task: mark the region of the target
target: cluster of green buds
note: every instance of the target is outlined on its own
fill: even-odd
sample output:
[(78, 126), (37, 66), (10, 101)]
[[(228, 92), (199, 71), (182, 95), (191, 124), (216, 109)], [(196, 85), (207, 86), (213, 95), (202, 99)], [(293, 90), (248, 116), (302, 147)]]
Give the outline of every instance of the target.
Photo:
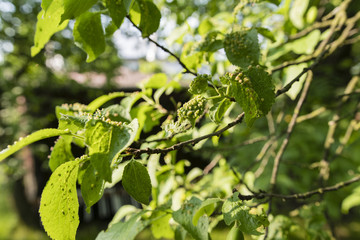
[(184, 104), (177, 112), (178, 114), (178, 118), (180, 123), (187, 120), (194, 126), (197, 118), (200, 117), (203, 113), (205, 109), (206, 104), (206, 100), (203, 96), (198, 95)]

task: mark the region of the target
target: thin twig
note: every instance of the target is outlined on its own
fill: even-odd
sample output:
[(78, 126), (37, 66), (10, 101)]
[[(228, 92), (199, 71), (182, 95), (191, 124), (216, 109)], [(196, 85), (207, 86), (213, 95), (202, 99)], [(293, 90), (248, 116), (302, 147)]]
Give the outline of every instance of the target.
[[(180, 58), (168, 49), (160, 44), (159, 43), (148, 36), (148, 37), (145, 38), (149, 40), (149, 41), (153, 43), (158, 47), (169, 54), (174, 57), (177, 61), (185, 70), (184, 74), (185, 73), (188, 73), (193, 75), (196, 76), (198, 74), (192, 71), (182, 62)], [(132, 25), (142, 33), (142, 30), (131, 20), (130, 16), (127, 16), (127, 18), (132, 24)]]
[(281, 159), (287, 146), (292, 133), (296, 124), (296, 120), (307, 95), (313, 76), (312, 71), (309, 71), (303, 90), (296, 106), (292, 117), (287, 129), (287, 134), (281, 145), (279, 150), (275, 158), (274, 163), (272, 174), (270, 182), (271, 187), (271, 191), (273, 191), (276, 183), (279, 166)]
[(315, 195), (321, 195), (327, 192), (334, 191), (336, 191), (351, 184), (355, 183), (360, 181), (360, 176), (356, 176), (351, 179), (347, 181), (338, 183), (332, 186), (320, 188), (308, 192), (302, 193), (293, 194), (289, 195), (285, 195), (273, 193), (260, 192), (252, 195), (243, 195), (239, 194), (239, 199), (243, 200), (262, 199), (267, 197), (272, 198), (280, 198), (285, 200), (288, 199), (306, 199), (311, 197)]

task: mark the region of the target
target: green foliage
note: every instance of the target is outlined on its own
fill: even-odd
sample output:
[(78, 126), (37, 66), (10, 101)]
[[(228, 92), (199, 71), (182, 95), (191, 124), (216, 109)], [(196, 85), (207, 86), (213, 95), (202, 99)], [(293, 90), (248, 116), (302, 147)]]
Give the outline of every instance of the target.
[(237, 227), (244, 233), (254, 235), (261, 235), (260, 231), (259, 233), (258, 228), (262, 226), (266, 228), (269, 224), (266, 214), (264, 213), (260, 215), (255, 215), (250, 213), (250, 208), (243, 204), (241, 200), (240, 201), (238, 197), (238, 193), (234, 193), (234, 195), (230, 198), (225, 201), (222, 208), (222, 212), (224, 213), (224, 220), (227, 225), (231, 224), (235, 221)]
[(143, 212), (139, 212), (133, 216), (125, 222), (119, 222), (115, 224), (112, 225), (108, 230), (104, 232), (104, 231), (100, 232), (96, 239), (97, 240), (109, 240), (109, 239), (113, 240), (117, 239), (122, 240), (131, 240), (135, 238), (137, 234), (143, 230), (150, 222), (149, 220), (145, 221), (141, 220), (141, 215), (145, 213)]
[(120, 27), (123, 21), (127, 14), (129, 14), (131, 5), (132, 5), (133, 1), (134, 0), (126, 0), (122, 1), (112, 0), (106, 0), (105, 3), (106, 5), (109, 10), (110, 17), (111, 17), (114, 23), (117, 27)]
[[(358, 189), (329, 197), (317, 198), (313, 196), (336, 190), (356, 181), (343, 183), (345, 176), (357, 174), (358, 162), (353, 156), (358, 156), (358, 142), (357, 99), (350, 88), (357, 92), (358, 78), (354, 77), (348, 85), (348, 77), (357, 73), (356, 26), (358, 19), (348, 1), (330, 1), (326, 6), (320, 1), (276, 0), (262, 1), (244, 0), (237, 2), (226, 0), (193, 1), (111, 0), (98, 1), (44, 0), (38, 15), (32, 56), (37, 54), (50, 42), (43, 57), (40, 53), (35, 60), (6, 58), (6, 62), (15, 62), (11, 75), (6, 69), (4, 76), (12, 75), (20, 86), (26, 80), (16, 77), (24, 71), (28, 71), (29, 82), (39, 76), (44, 69), (48, 69), (43, 77), (62, 75), (62, 71), (49, 70), (50, 60), (66, 51), (75, 58), (80, 58), (69, 45), (70, 39), (60, 41), (61, 34), (54, 35), (56, 41), (50, 41), (51, 37), (71, 23), (65, 35), (72, 29), (75, 44), (87, 53), (87, 67), (81, 66), (65, 59), (66, 71), (92, 71), (96, 64), (107, 66), (101, 69), (111, 80), (119, 65), (108, 65), (115, 53), (107, 44), (112, 42), (112, 35), (127, 18), (136, 30), (167, 53), (183, 67), (183, 72), (172, 75), (158, 67), (156, 73), (138, 85), (139, 92), (131, 93), (118, 92), (100, 96), (89, 104), (66, 104), (56, 107), (58, 129), (42, 129), (20, 140), (0, 153), (0, 161), (33, 142), (53, 137), (59, 137), (52, 150), (49, 163), (52, 174), (42, 194), (40, 209), (40, 215), (46, 232), (54, 239), (75, 239), (79, 223), (76, 184), (80, 185), (82, 197), (88, 210), (102, 198), (105, 188), (110, 188), (120, 181), (128, 193), (142, 205), (143, 210), (127, 206), (121, 207), (107, 229), (99, 234), (97, 239), (133, 239), (148, 226), (155, 238), (185, 239), (187, 235), (195, 239), (210, 239), (212, 230), (222, 220), (231, 229), (227, 239), (243, 239), (244, 234), (260, 240), (268, 226), (268, 239), (331, 239), (329, 225), (342, 217), (336, 206), (342, 205), (342, 212), (351, 214), (359, 204)], [(351, 44), (351, 51), (336, 56), (336, 67), (318, 68), (306, 101), (295, 104), (300, 92), (307, 94), (303, 86), (306, 71), (320, 66), (325, 57), (331, 57), (339, 47)], [(15, 93), (20, 89), (6, 87), (6, 83), (0, 83), (2, 106), (10, 102), (22, 102)], [(185, 74), (195, 75), (186, 94), (180, 98), (190, 100), (182, 104), (170, 94), (184, 86), (182, 80), (190, 80)], [(7, 13), (2, 17), (0, 27), (10, 37), (11, 31)], [(20, 115), (1, 110), (0, 121), (7, 118), (10, 123)], [(74, 159), (73, 144), (83, 148), (84, 156)], [(164, 39), (168, 32), (168, 23), (177, 24), (172, 35)], [(310, 191), (314, 186), (322, 188), (307, 195), (286, 195)], [(18, 44), (14, 50), (18, 54), (26, 51)], [(287, 124), (297, 116), (296, 128)], [(281, 203), (283, 193), (291, 202)], [(10, 130), (0, 127), (0, 136)], [(323, 186), (341, 182), (330, 189)], [(164, 26), (160, 27), (160, 18), (164, 16)], [(341, 77), (337, 77), (337, 67), (341, 68)], [(241, 126), (243, 116), (248, 127)], [(298, 204), (299, 196), (307, 196)], [(272, 210), (268, 217), (264, 209)], [(347, 159), (339, 164), (338, 158)], [(17, 36), (12, 40), (17, 41), (22, 38)], [(12, 123), (22, 123), (22, 118)], [(288, 133), (284, 141), (283, 132)], [(284, 96), (274, 99), (285, 92)]]
[(65, 163), (58, 167), (48, 181), (42, 193), (39, 212), (40, 214), (42, 223), (49, 236), (54, 239), (75, 239), (75, 237), (79, 223), (78, 209), (79, 205), (77, 195), (76, 184), (78, 172), (79, 161), (78, 160)]
[(158, 29), (160, 22), (161, 14), (157, 7), (156, 6), (152, 1), (144, 0), (138, 0), (136, 1), (139, 6), (141, 17), (139, 28), (142, 30), (142, 36), (144, 37), (148, 37)]
[(194, 239), (199, 240), (207, 240), (208, 238), (208, 233), (207, 231), (209, 223), (209, 220), (207, 216), (201, 216), (197, 221), (197, 225), (193, 225), (193, 219), (195, 216), (195, 212), (200, 208), (202, 201), (196, 197), (192, 197), (182, 208), (174, 212), (173, 213), (173, 219), (181, 225)]
[(146, 168), (140, 163), (132, 159), (125, 167), (123, 174), (122, 181), (124, 187), (127, 192), (136, 200), (141, 203), (145, 204), (149, 204), (149, 199), (151, 195), (151, 183), (149, 175)]
[(189, 88), (189, 92), (194, 95), (198, 95), (206, 92), (208, 86), (208, 82), (211, 81), (211, 76), (204, 74), (202, 75), (200, 75), (196, 76), (190, 84)]
[(57, 129), (43, 129), (35, 132), (31, 134), (24, 138), (21, 138), (12, 145), (10, 147), (10, 145), (5, 149), (0, 152), (0, 161), (1, 161), (26, 146), (37, 141), (44, 139), (61, 135), (66, 135), (70, 133), (71, 132), (67, 129), (63, 130)]
[(100, 54), (104, 52), (105, 48), (105, 40), (104, 33), (102, 28), (100, 14), (98, 13), (85, 13), (78, 17), (75, 23), (73, 32), (76, 45), (83, 49), (88, 55), (87, 60), (85, 61), (89, 62), (94, 61)]

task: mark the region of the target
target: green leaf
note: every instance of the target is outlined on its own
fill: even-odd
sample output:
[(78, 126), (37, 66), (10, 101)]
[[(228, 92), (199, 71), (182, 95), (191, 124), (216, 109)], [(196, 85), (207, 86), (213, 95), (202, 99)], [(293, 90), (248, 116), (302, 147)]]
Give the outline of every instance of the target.
[(6, 158), (17, 151), (26, 146), (37, 141), (48, 138), (57, 136), (70, 134), (70, 132), (68, 129), (64, 130), (55, 129), (49, 128), (50, 129), (45, 129), (39, 130), (29, 135), (24, 138), (20, 138), (19, 140), (14, 142), (14, 144), (10, 146), (10, 145), (5, 149), (0, 152), (0, 161), (4, 160)]
[(304, 15), (306, 11), (309, 4), (309, 0), (294, 0), (294, 1), (291, 8), (290, 9), (289, 16), (291, 21), (296, 28), (301, 29), (304, 27)]
[(105, 48), (105, 38), (101, 22), (100, 13), (96, 13), (86, 12), (81, 15), (77, 18), (75, 23), (73, 32), (75, 43), (78, 47), (82, 48), (88, 55), (86, 61), (90, 62), (96, 59), (100, 54), (104, 52)]
[(56, 168), (66, 162), (75, 160), (74, 159), (74, 157), (71, 151), (71, 148), (72, 136), (60, 136), (58, 140), (56, 142), (53, 148), (50, 156), (49, 165), (50, 169), (54, 172)]
[(202, 202), (199, 208), (196, 210), (192, 220), (193, 225), (196, 226), (197, 226), (199, 220), (201, 216), (203, 216), (205, 213), (208, 217), (209, 216), (214, 212), (216, 205), (216, 203), (221, 202), (222, 200), (218, 198), (209, 198)]
[(151, 227), (151, 231), (154, 237), (158, 239), (163, 238), (170, 239), (174, 239), (174, 232), (169, 223), (170, 220), (172, 216), (171, 214), (166, 214), (165, 212), (159, 211), (159, 212), (155, 214), (155, 217), (163, 215), (163, 216), (152, 222)]
[(226, 240), (244, 240), (244, 238), (243, 234), (239, 228), (238, 228), (234, 225), (231, 229), (227, 235)]
[(125, 167), (123, 174), (122, 180), (122, 184), (125, 190), (137, 201), (144, 204), (149, 204), (149, 199), (151, 195), (151, 191), (152, 187), (151, 184), (150, 177), (146, 168), (140, 163), (132, 159)]
[(220, 35), (222, 34), (218, 31), (213, 31), (208, 33), (207, 34), (207, 35), (202, 43), (200, 44), (199, 49), (201, 51), (210, 52), (214, 52), (224, 47), (223, 42), (223, 40), (217, 39), (218, 35)]
[(182, 226), (178, 225), (175, 230), (175, 240), (185, 240), (186, 238), (187, 232)]
[(71, 0), (53, 0), (55, 1), (59, 1), (63, 2), (64, 8), (64, 12), (61, 17), (61, 22), (67, 19), (73, 19), (79, 16), (86, 11), (92, 7), (97, 1), (98, 0), (75, 0), (77, 1)]
[(212, 121), (216, 123), (221, 123), (221, 121), (227, 110), (228, 110), (232, 103), (229, 99), (225, 98), (218, 102), (210, 108), (210, 111), (209, 116)]
[(350, 209), (356, 206), (359, 206), (360, 204), (360, 187), (358, 187), (354, 189), (352, 194), (351, 194), (344, 199), (341, 206), (341, 210), (344, 214), (348, 214)]
[(159, 10), (153, 2), (145, 0), (137, 0), (140, 10), (141, 14), (141, 18), (139, 28), (141, 29), (143, 38), (144, 37), (148, 37), (158, 29), (160, 22), (161, 14)]
[(196, 76), (190, 84), (188, 92), (189, 91), (191, 94), (198, 95), (206, 92), (208, 85), (208, 81), (211, 81), (211, 76), (206, 74), (203, 74)]
[[(289, 83), (302, 72), (304, 68), (308, 66), (306, 63), (302, 63), (304, 64), (301, 64), (290, 66), (284, 70), (284, 85), (286, 85)], [(307, 74), (304, 74), (299, 80), (299, 81), (294, 83), (291, 87), (285, 94), (293, 100), (295, 100), (301, 90)]]
[(32, 57), (38, 54), (45, 45), (50, 39), (53, 34), (64, 29), (67, 25), (69, 21), (65, 21), (60, 24), (62, 14), (64, 10), (59, 3), (55, 3), (50, 6), (46, 12), (43, 10), (40, 11), (37, 17), (36, 30), (34, 40), (34, 45), (31, 49), (31, 55)]
[(256, 27), (256, 29), (258, 32), (258, 33), (267, 38), (273, 42), (277, 42), (276, 41), (274, 34), (271, 31), (266, 28), (260, 27)]
[(238, 227), (243, 233), (253, 235), (260, 235), (263, 233), (258, 232), (257, 229), (262, 226), (266, 227), (269, 224), (265, 212), (261, 215), (250, 214), (250, 208), (244, 205), (240, 199), (239, 201), (238, 194), (240, 193), (234, 193), (232, 197), (227, 199), (224, 203), (222, 209), (223, 214), (225, 223), (229, 225), (236, 221)]
[(256, 119), (266, 115), (271, 108), (274, 102), (275, 98), (274, 86), (270, 75), (263, 68), (259, 66), (254, 67), (250, 66), (247, 70), (243, 71), (240, 70), (232, 75), (229, 79), (230, 79), (230, 95), (235, 98), (236, 102), (240, 105), (245, 113), (245, 120), (248, 126), (252, 126), (253, 123)]
[(111, 120), (111, 121), (124, 122), (130, 122), (131, 120), (131, 116), (130, 114), (124, 106), (117, 104), (113, 105), (101, 110), (101, 114), (105, 116)]
[(126, 96), (127, 95), (123, 92), (113, 92), (115, 93), (106, 94), (108, 95), (103, 95), (97, 98), (90, 103), (88, 104), (87, 109), (92, 113), (96, 111), (96, 109), (100, 108), (102, 105), (111, 100), (115, 98), (118, 98)]
[(199, 240), (207, 240), (208, 238), (208, 234), (209, 220), (207, 216), (202, 216), (198, 219), (196, 227), (193, 223), (193, 219), (197, 210), (199, 209), (202, 203), (202, 201), (196, 197), (192, 197), (191, 199), (182, 206), (182, 208), (174, 212), (173, 213), (173, 219), (183, 227), (194, 239)]
[(115, 24), (118, 28), (120, 27), (123, 21), (127, 14), (129, 14), (131, 5), (132, 5), (133, 0), (119, 0), (121, 1), (115, 0), (106, 0), (105, 2), (110, 14), (110, 16)]
[(87, 144), (89, 151), (90, 160), (95, 169), (98, 171), (101, 178), (109, 182), (113, 181), (112, 180), (112, 171), (111, 166), (118, 158), (121, 152), (126, 148), (132, 143), (137, 132), (138, 126), (138, 122), (135, 118), (130, 124), (122, 124), (118, 122), (107, 122), (100, 120), (92, 119), (87, 122), (85, 128), (85, 143)]
[(76, 188), (76, 183), (78, 171), (78, 161), (70, 161), (59, 166), (51, 176), (44, 189), (41, 197), (40, 210), (41, 221), (48, 235), (54, 239), (75, 239), (77, 228), (79, 224), (78, 210), (79, 206)]
[(101, 178), (91, 163), (88, 167), (85, 172), (85, 176), (81, 184), (81, 192), (85, 203), (87, 207), (87, 211), (89, 212), (90, 211), (90, 207), (100, 200), (104, 192), (105, 181)]
[(288, 44), (287, 47), (288, 48), (297, 54), (301, 55), (302, 54), (312, 54), (320, 39), (321, 35), (321, 34), (320, 30), (315, 30), (313, 31), (304, 37), (294, 41)]
[(151, 220), (145, 220), (139, 219), (142, 217), (140, 216), (144, 214), (144, 210), (132, 216), (131, 218), (124, 222), (119, 222), (115, 224), (112, 225), (106, 232), (102, 231), (99, 234), (96, 238), (96, 240), (131, 240), (135, 239), (136, 235), (139, 233), (146, 227), (151, 223)]
[(148, 88), (154, 89), (158, 89), (165, 86), (167, 83), (167, 75), (163, 73), (157, 73), (150, 77), (151, 78), (146, 79), (140, 83), (140, 87), (147, 89)]
[(258, 64), (259, 59), (260, 55), (260, 50), (258, 42), (257, 32), (255, 28), (248, 30), (244, 30), (227, 34), (224, 41), (224, 46), (227, 57), (232, 64), (240, 67), (245, 68), (249, 66)]

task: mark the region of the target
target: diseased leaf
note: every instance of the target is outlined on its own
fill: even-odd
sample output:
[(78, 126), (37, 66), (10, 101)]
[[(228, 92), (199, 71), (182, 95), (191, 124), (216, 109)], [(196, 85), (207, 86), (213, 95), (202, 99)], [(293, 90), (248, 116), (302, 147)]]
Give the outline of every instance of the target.
[(77, 18), (75, 23), (73, 32), (75, 44), (86, 52), (88, 56), (87, 57), (86, 62), (90, 62), (96, 59), (100, 54), (104, 52), (105, 48), (105, 38), (102, 26), (100, 17), (100, 13), (96, 13), (86, 12), (81, 15)]
[(74, 160), (74, 157), (71, 151), (71, 148), (72, 136), (60, 136), (58, 140), (56, 142), (53, 148), (50, 156), (49, 165), (50, 169), (54, 172), (56, 168), (66, 162)]
[(224, 46), (227, 57), (232, 64), (242, 68), (246, 68), (251, 65), (257, 65), (259, 60), (260, 54), (260, 50), (258, 42), (257, 32), (255, 28), (248, 30), (244, 30), (227, 34), (224, 41)]
[(90, 164), (87, 168), (84, 174), (87, 177), (84, 177), (82, 182), (81, 185), (81, 193), (85, 203), (87, 207), (86, 211), (90, 212), (90, 207), (100, 200), (104, 192), (105, 181), (100, 177), (98, 172), (95, 169), (91, 163)]
[(142, 0), (137, 0), (140, 10), (141, 14), (141, 18), (139, 28), (141, 29), (143, 38), (144, 37), (148, 37), (158, 29), (160, 22), (161, 14), (159, 10), (156, 6), (152, 1)]
[(133, 142), (138, 128), (138, 123), (136, 119), (128, 124), (124, 124), (117, 122), (108, 122), (98, 119), (92, 119), (87, 122), (85, 128), (85, 142), (88, 147), (90, 160), (95, 169), (98, 171), (101, 178), (109, 182), (113, 181), (112, 180), (112, 171), (111, 166), (118, 158), (120, 153)]
[(211, 76), (206, 74), (202, 74), (195, 77), (190, 84), (188, 92), (189, 91), (191, 94), (198, 95), (206, 92), (208, 85), (208, 81), (211, 81)]
[(239, 70), (233, 74), (227, 79), (230, 84), (230, 95), (235, 98), (236, 102), (240, 105), (245, 113), (245, 120), (248, 126), (252, 126), (253, 123), (256, 119), (266, 115), (270, 110), (275, 99), (274, 85), (273, 85), (271, 77), (262, 67), (258, 66), (254, 67), (250, 66), (246, 71)]
[(257, 229), (262, 226), (266, 227), (269, 224), (267, 218), (266, 214), (258, 215), (250, 214), (250, 208), (244, 205), (243, 205), (242, 201), (238, 198), (238, 193), (234, 193), (232, 197), (226, 200), (223, 205), (222, 210), (224, 216), (224, 220), (227, 225), (231, 225), (236, 220), (238, 228), (245, 234), (257, 235), (261, 235), (263, 233), (258, 232)]
[(145, 211), (142, 211), (132, 216), (131, 218), (124, 222), (119, 222), (117, 223), (112, 225), (106, 232), (102, 231), (100, 232), (96, 238), (96, 240), (133, 240), (136, 236), (139, 233), (146, 227), (151, 223), (151, 220), (140, 220), (141, 215), (143, 215)]
[(77, 228), (79, 224), (79, 219), (78, 212), (79, 206), (76, 188), (76, 183), (78, 172), (79, 161), (70, 161), (59, 166), (51, 176), (44, 189), (41, 197), (40, 208), (39, 212), (40, 212), (41, 221), (47, 234), (54, 239), (75, 239)]
[(70, 131), (66, 129), (67, 130), (63, 130), (48, 128), (50, 129), (45, 129), (39, 130), (29, 135), (24, 138), (21, 138), (12, 145), (4, 149), (0, 152), (0, 162), (12, 154), (16, 152), (22, 148), (30, 144), (40, 140), (52, 137), (56, 137), (57, 136), (70, 134)]
[(137, 201), (144, 204), (149, 204), (149, 199), (151, 195), (151, 188), (152, 188), (151, 184), (150, 177), (146, 168), (140, 163), (132, 159), (125, 167), (123, 174), (122, 180), (122, 184), (125, 190)]
[(209, 220), (207, 216), (202, 216), (198, 219), (196, 227), (193, 223), (193, 219), (197, 210), (200, 208), (202, 201), (196, 197), (192, 197), (189, 201), (184, 204), (181, 209), (177, 210), (178, 211), (173, 212), (173, 219), (183, 227), (194, 239), (199, 240), (207, 240), (208, 238), (208, 234)]

